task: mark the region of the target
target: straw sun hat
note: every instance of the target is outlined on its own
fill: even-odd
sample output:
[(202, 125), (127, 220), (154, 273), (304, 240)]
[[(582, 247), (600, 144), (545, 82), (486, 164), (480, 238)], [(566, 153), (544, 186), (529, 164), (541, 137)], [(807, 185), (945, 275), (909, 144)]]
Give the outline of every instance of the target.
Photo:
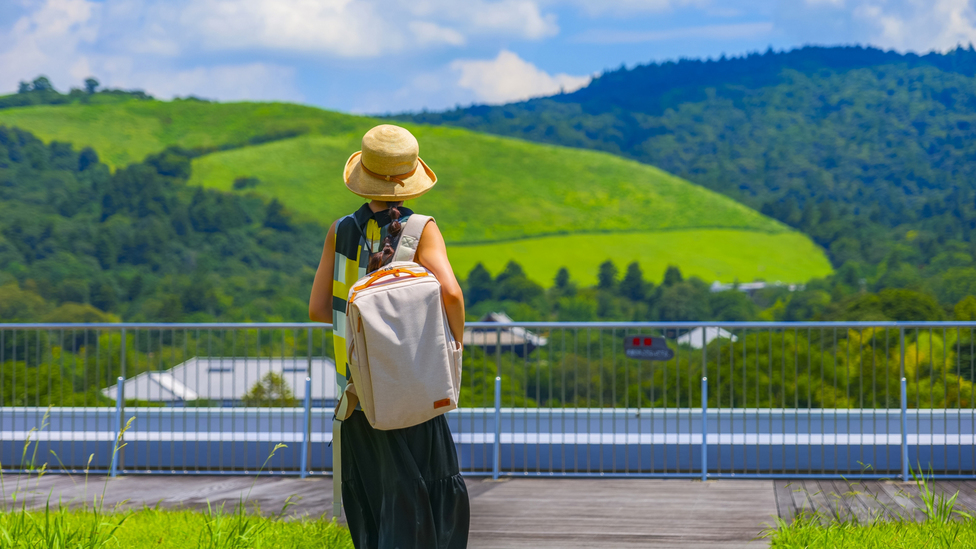
[(374, 127), (365, 134), (362, 140), (362, 150), (351, 155), (344, 168), (343, 179), (348, 189), (355, 194), (367, 199), (391, 202), (396, 202), (419, 197), (428, 191), (435, 185), (437, 178), (433, 171), (419, 158), (419, 145), (415, 137), (407, 130), (398, 126), (385, 124)]

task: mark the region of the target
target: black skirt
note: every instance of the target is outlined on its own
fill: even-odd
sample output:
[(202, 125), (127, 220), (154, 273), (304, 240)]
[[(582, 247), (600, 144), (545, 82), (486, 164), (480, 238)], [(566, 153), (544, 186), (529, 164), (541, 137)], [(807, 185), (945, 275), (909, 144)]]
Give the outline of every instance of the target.
[(344, 508), (354, 544), (357, 549), (406, 549), (419, 548), (457, 549), (466, 547), (469, 527), (469, 503), (465, 483), (460, 474), (455, 445), (445, 416), (439, 416), (419, 425), (403, 429), (385, 431), (373, 429), (362, 411), (356, 410), (342, 425), (342, 493)]

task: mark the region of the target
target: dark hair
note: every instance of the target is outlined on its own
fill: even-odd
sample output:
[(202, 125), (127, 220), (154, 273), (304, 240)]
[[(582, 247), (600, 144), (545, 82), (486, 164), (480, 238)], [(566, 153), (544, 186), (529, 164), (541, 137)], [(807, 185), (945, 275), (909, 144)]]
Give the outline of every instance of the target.
[(379, 269), (391, 261), (395, 252), (395, 245), (398, 241), (402, 229), (402, 225), (399, 220), (401, 214), (397, 208), (402, 205), (402, 202), (388, 202), (386, 203), (391, 221), (388, 227), (386, 236), (383, 241), (380, 251), (370, 254), (367, 267), (367, 272), (372, 272)]

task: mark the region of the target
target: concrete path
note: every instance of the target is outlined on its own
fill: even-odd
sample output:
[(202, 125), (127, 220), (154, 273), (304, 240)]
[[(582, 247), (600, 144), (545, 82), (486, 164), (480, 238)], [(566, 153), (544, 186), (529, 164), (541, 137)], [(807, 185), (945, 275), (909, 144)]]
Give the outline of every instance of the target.
[[(773, 520), (777, 507), (773, 481), (736, 480), (713, 481), (626, 479), (510, 479), (497, 482), (468, 478), (472, 509), (470, 548), (625, 548), (648, 547), (727, 548), (765, 547), (765, 541), (755, 539)], [(287, 496), (294, 496), (290, 514), (331, 517), (332, 487), (331, 478), (259, 477), (201, 476), (125, 476), (105, 482), (104, 477), (83, 478), (49, 474), (38, 481), (4, 475), (4, 489), (9, 503), (12, 490), (20, 483), (18, 499), (26, 497), (33, 506), (43, 506), (48, 499), (75, 504), (90, 500), (104, 488), (106, 505), (123, 504), (133, 506), (202, 507), (224, 503), (231, 508), (250, 491), (248, 502), (265, 513), (279, 512)]]

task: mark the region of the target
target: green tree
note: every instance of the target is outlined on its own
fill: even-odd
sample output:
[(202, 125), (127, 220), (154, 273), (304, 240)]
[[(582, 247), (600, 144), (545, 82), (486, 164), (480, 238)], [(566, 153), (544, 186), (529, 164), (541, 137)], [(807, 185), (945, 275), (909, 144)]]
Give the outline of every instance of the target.
[(68, 279), (61, 283), (59, 290), (59, 299), (62, 303), (66, 302), (79, 303), (88, 303), (90, 300), (90, 289), (89, 285), (85, 280), (77, 279)]
[(264, 222), (264, 226), (270, 228), (282, 231), (291, 231), (290, 217), (285, 214), (285, 210), (283, 206), (277, 199), (273, 199), (266, 208)]
[(941, 274), (935, 282), (936, 292), (941, 302), (946, 303), (957, 303), (965, 297), (969, 295), (976, 295), (976, 269), (953, 267)]
[(831, 298), (830, 294), (822, 290), (809, 290), (796, 292), (790, 299), (785, 308), (784, 313), (784, 320), (793, 321), (820, 320), (823, 313), (825, 313), (831, 302)]
[(976, 298), (972, 295), (968, 295), (957, 303), (954, 308), (954, 316), (955, 320), (964, 321), (976, 321)]
[(493, 297), (500, 301), (513, 301), (527, 303), (542, 295), (544, 291), (540, 285), (528, 279), (519, 263), (510, 261), (496, 279)]
[(629, 264), (625, 275), (620, 284), (620, 294), (634, 301), (642, 301), (646, 296), (647, 288), (647, 284), (643, 277), (642, 271), (638, 262), (635, 261)]
[(89, 77), (84, 80), (85, 89), (86, 93), (91, 94), (95, 94), (100, 84), (98, 80), (92, 77)]
[(469, 306), (486, 300), (491, 299), (494, 290), (492, 276), (480, 261), (474, 267), (468, 275), (466, 283), (467, 287), (464, 294)]
[(53, 91), (53, 86), (48, 78), (44, 76), (40, 76), (32, 81), (31, 87), (33, 91)]
[(571, 275), (566, 267), (561, 267), (554, 278), (554, 284), (550, 290), (550, 293), (554, 299), (553, 303), (557, 303), (559, 298), (566, 297), (575, 296), (578, 291), (577, 285), (571, 280)]
[(608, 260), (600, 264), (598, 272), (598, 288), (602, 290), (613, 290), (617, 283), (618, 269), (612, 261)]
[(114, 315), (106, 313), (90, 305), (77, 303), (64, 303), (41, 318), (43, 322), (54, 323), (105, 323), (118, 322), (119, 318)]
[(710, 305), (712, 312), (712, 318), (721, 321), (747, 321), (756, 319), (758, 315), (758, 309), (755, 303), (743, 292), (736, 290), (711, 293)]
[(709, 289), (703, 284), (696, 284), (691, 281), (684, 281), (663, 287), (658, 301), (659, 315), (661, 321), (701, 321), (712, 317), (709, 308)]
[(663, 281), (663, 286), (671, 286), (680, 283), (684, 280), (681, 272), (678, 266), (670, 265), (666, 268)]
[(898, 321), (938, 321), (944, 319), (944, 312), (934, 297), (917, 291), (901, 289), (887, 289), (880, 291), (879, 296), (882, 310), (888, 318)]
[(592, 300), (578, 295), (571, 297), (566, 297), (559, 299), (557, 307), (557, 319), (560, 321), (566, 321), (585, 322), (595, 320), (597, 315), (597, 304)]
[(516, 261), (509, 261), (503, 270), (496, 278), (495, 283), (500, 284), (512, 278), (525, 278), (525, 273), (522, 267)]
[(21, 288), (16, 282), (0, 285), (0, 319), (8, 322), (36, 320), (52, 308), (51, 304), (35, 293)]
[(570, 273), (566, 267), (561, 267), (557, 273), (554, 280), (555, 288), (561, 290), (565, 290), (568, 286), (570, 282)]
[(116, 291), (112, 285), (108, 283), (100, 283), (92, 297), (92, 305), (103, 311), (115, 311), (118, 305), (118, 296)]
[(245, 406), (260, 407), (293, 407), (297, 405), (297, 400), (283, 375), (276, 372), (268, 372), (263, 378), (254, 384), (241, 399)]

